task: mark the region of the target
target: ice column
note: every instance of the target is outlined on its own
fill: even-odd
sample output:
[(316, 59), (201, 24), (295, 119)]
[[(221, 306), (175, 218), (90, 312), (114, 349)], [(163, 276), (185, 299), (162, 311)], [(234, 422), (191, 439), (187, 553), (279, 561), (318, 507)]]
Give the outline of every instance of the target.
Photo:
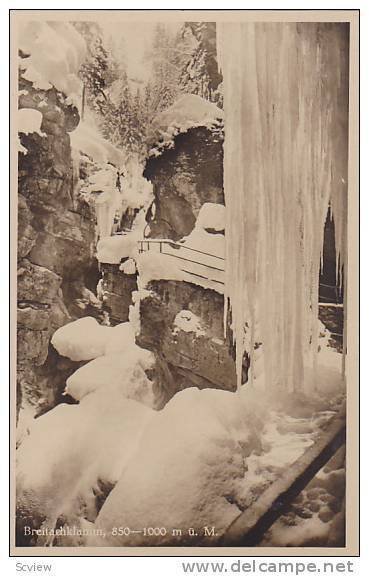
[(252, 368), (255, 342), (262, 341), (265, 381), (268, 386), (280, 386), (291, 391), (303, 388), (305, 366), (315, 364), (317, 347), (318, 291), (320, 259), (323, 247), (324, 224), (330, 202), (336, 228), (337, 270), (344, 264), (346, 245), (348, 73), (348, 26), (341, 23), (223, 23), (217, 27), (218, 58), (223, 75), (225, 124), (224, 163), (224, 180), (226, 209), (226, 272), (225, 303), (231, 307), (233, 336), (236, 343), (237, 386), (241, 386), (242, 360), (245, 351), (250, 354)]

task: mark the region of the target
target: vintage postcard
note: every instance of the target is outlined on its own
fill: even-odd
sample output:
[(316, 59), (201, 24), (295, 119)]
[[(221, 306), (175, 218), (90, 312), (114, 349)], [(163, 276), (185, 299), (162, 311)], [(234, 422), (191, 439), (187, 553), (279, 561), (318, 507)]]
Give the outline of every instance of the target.
[(15, 10), (11, 11), (12, 279), (11, 478), (11, 553), (16, 556), (213, 555), (358, 555), (358, 11)]

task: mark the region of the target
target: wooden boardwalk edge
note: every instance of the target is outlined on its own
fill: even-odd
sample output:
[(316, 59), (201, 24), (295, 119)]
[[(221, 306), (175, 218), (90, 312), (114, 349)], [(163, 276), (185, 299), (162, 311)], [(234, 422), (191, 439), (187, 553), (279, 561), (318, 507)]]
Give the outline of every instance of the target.
[(322, 436), (297, 459), (284, 474), (271, 485), (265, 491), (253, 504), (239, 515), (230, 525), (219, 542), (219, 546), (256, 546), (261, 540), (264, 534), (315, 475), (330, 459), (345, 441), (346, 437), (346, 410), (345, 406), (333, 419), (328, 428), (324, 431)]

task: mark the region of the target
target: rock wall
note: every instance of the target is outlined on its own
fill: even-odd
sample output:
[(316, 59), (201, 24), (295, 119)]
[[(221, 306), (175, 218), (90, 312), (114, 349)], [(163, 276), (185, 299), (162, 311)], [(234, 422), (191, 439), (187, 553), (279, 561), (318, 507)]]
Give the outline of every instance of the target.
[[(148, 375), (154, 383), (154, 391), (158, 407), (162, 407), (177, 391), (193, 386), (200, 388), (217, 388), (227, 390), (236, 390), (236, 372), (233, 346), (229, 340), (224, 338), (223, 323), (224, 308), (222, 295), (216, 292), (191, 283), (176, 281), (161, 280), (149, 282), (144, 298), (139, 301), (140, 319), (140, 331), (136, 338), (136, 344), (153, 352), (156, 358), (155, 368)], [(108, 313), (111, 325), (128, 321), (133, 292), (138, 289), (136, 276), (123, 273), (118, 265), (104, 264), (101, 267), (102, 277), (103, 309)], [(175, 323), (175, 319), (180, 312), (189, 313), (198, 319), (202, 332), (180, 330)], [(245, 355), (244, 368), (244, 382), (247, 378), (248, 359)]]
[(174, 141), (174, 147), (165, 149), (160, 156), (148, 158), (144, 172), (144, 176), (153, 183), (153, 190), (155, 198), (155, 214), (150, 224), (150, 237), (159, 237), (177, 240), (190, 233), (194, 226), (199, 211), (204, 202), (224, 203), (223, 184), (223, 130), (209, 130), (204, 127), (197, 127), (177, 135)]
[[(157, 360), (156, 369), (150, 377), (159, 389), (155, 391), (164, 405), (177, 391), (193, 386), (200, 388), (216, 388), (233, 391), (236, 389), (236, 375), (233, 345), (224, 337), (223, 324), (223, 296), (216, 292), (185, 282), (160, 280), (151, 282), (148, 286), (149, 294), (140, 301), (140, 332), (136, 340), (139, 345), (154, 352)], [(180, 329), (176, 324), (176, 316), (182, 312), (189, 313), (198, 319), (201, 329), (197, 332)], [(249, 360), (245, 355), (244, 366), (244, 381), (246, 381)]]
[[(148, 285), (149, 295), (140, 301), (140, 332), (137, 338), (137, 344), (152, 351), (156, 358), (156, 365), (149, 376), (155, 383), (155, 393), (159, 406), (164, 404), (178, 391), (190, 386), (236, 390), (236, 376), (233, 345), (224, 339), (223, 328), (223, 295), (191, 283), (161, 280), (152, 282)], [(150, 232), (147, 236), (175, 239), (188, 235), (193, 229), (200, 209), (205, 202), (224, 203), (223, 186), (223, 130), (221, 126), (210, 129), (198, 126), (174, 137), (173, 147), (164, 149), (160, 155), (147, 159), (144, 176), (153, 183), (155, 209), (149, 219)], [(133, 290), (137, 289), (136, 279), (120, 272), (118, 266), (102, 265), (104, 308), (108, 310), (112, 323), (127, 321)], [(201, 333), (177, 329), (174, 323), (177, 315), (185, 311), (197, 317), (202, 327)], [(244, 357), (245, 381), (247, 377), (248, 358)]]
[(23, 409), (35, 415), (47, 410), (58, 402), (67, 376), (72, 369), (67, 360), (59, 358), (49, 343), (51, 335), (58, 327), (85, 313), (89, 304), (94, 305), (94, 296), (86, 287), (92, 285), (97, 272), (97, 264), (93, 255), (95, 235), (94, 215), (73, 197), (73, 171), (69, 133), (80, 123), (77, 108), (67, 104), (64, 96), (53, 88), (48, 90), (36, 90), (30, 82), (20, 77), (19, 108), (35, 109), (42, 113), (41, 135), (34, 132), (20, 134), (21, 144), (28, 152), (18, 154), (18, 267), (17, 290), (18, 313), (17, 350), (17, 372), (18, 410)]
[(103, 300), (103, 308), (109, 315), (111, 326), (119, 323), (128, 321), (129, 317), (129, 308), (132, 303), (132, 295), (133, 291), (137, 290), (137, 282), (136, 275), (128, 275), (119, 270), (119, 265), (113, 264), (101, 264)]

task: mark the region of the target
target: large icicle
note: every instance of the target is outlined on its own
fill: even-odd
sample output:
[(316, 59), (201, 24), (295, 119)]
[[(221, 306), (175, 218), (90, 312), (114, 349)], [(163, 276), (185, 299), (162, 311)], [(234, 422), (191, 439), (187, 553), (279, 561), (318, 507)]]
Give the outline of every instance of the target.
[(306, 363), (314, 364), (317, 348), (318, 290), (320, 258), (323, 247), (324, 225), (330, 201), (336, 226), (337, 252), (343, 265), (346, 233), (348, 74), (348, 29), (345, 24), (285, 23), (225, 23), (218, 26), (218, 56), (224, 79), (225, 140), (224, 149), (224, 179), (226, 206), (226, 274), (225, 303), (231, 305), (233, 336), (236, 342), (236, 360), (239, 386), (241, 385), (242, 361), (245, 351), (250, 354), (252, 365), (255, 341), (262, 342), (265, 376), (268, 386), (279, 385), (292, 391), (303, 388)]

